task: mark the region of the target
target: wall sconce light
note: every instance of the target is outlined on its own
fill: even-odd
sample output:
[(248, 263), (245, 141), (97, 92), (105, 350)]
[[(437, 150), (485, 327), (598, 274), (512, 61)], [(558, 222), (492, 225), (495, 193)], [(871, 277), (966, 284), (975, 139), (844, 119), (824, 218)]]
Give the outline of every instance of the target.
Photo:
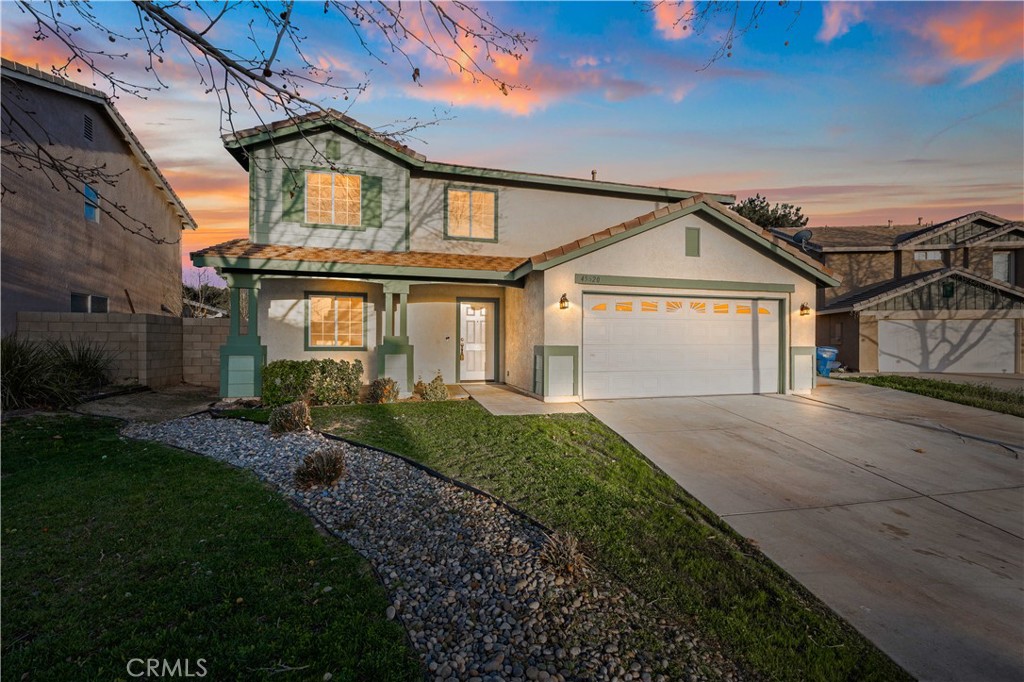
[(563, 293), (559, 301), (559, 308), (564, 310), (569, 308), (569, 301), (566, 293)]
[(799, 309), (799, 313), (801, 316), (805, 316), (809, 315), (811, 310), (810, 306), (806, 303), (802, 303)]

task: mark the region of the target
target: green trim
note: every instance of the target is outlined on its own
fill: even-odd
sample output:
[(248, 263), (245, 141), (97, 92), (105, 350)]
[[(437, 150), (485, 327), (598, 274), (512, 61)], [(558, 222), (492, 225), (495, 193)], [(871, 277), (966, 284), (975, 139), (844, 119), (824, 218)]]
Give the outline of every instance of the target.
[[(337, 120), (320, 120), (286, 126), (276, 130), (247, 136), (243, 140), (231, 139), (223, 143), (244, 169), (249, 170), (248, 155), (244, 150), (270, 143), (274, 139), (302, 134), (308, 131), (327, 130), (332, 129), (408, 167), (431, 173), (442, 175), (520, 183), (545, 188), (558, 188), (674, 202), (690, 198), (700, 193), (685, 190), (551, 176), (533, 173), (509, 171), (427, 161), (419, 156), (401, 151), (377, 139), (371, 134), (347, 125)], [(705, 194), (710, 198), (724, 204), (733, 204), (736, 196), (724, 194)]]
[[(304, 291), (304, 319), (303, 338), (305, 351), (352, 351), (356, 352), (368, 350), (367, 340), (369, 315), (368, 297), (366, 292), (322, 291)], [(339, 297), (362, 298), (363, 327), (362, 332), (363, 342), (361, 347), (343, 346), (311, 346), (310, 341), (310, 305), (309, 301), (311, 296), (318, 296), (335, 298)]]
[[(494, 188), (462, 185), (447, 183), (444, 189), (443, 214), (443, 240), (468, 241), (491, 243), (497, 243), (499, 235), (499, 192)], [(448, 233), (449, 219), (449, 195), (452, 190), (470, 192), (470, 206), (472, 206), (472, 192), (491, 193), (494, 199), (494, 223), (493, 227), (494, 233), (492, 238), (453, 236)], [(472, 232), (472, 214), (470, 220), (470, 229)]]
[(378, 378), (386, 376), (386, 355), (404, 355), (406, 359), (406, 391), (412, 392), (414, 385), (414, 346), (410, 344), (407, 336), (384, 336), (381, 343), (375, 349)]
[(405, 203), (404, 210), (405, 216), (404, 247), (407, 252), (411, 249), (411, 175), (407, 170), (405, 173)]
[(574, 278), (576, 284), (589, 285), (628, 286), (650, 288), (656, 288), (728, 291), (742, 291), (784, 293), (795, 293), (795, 285), (790, 284), (705, 280), (618, 276), (577, 273)]
[[(573, 396), (580, 396), (580, 372), (579, 347), (567, 345), (536, 345), (534, 349), (534, 380), (533, 385), (534, 393), (546, 398), (550, 392), (549, 377), (550, 379), (549, 362), (551, 357), (573, 357)], [(540, 371), (540, 377), (537, 376), (537, 359), (541, 360)]]
[(815, 388), (817, 384), (817, 373), (815, 369), (816, 346), (807, 347), (797, 346), (790, 346), (790, 383), (789, 387), (791, 390), (795, 387), (796, 379), (795, 357), (802, 355), (809, 355), (812, 359), (812, 370), (811, 374), (812, 382), (812, 388)]
[(503, 329), (501, 324), (500, 305), (500, 299), (494, 298), (468, 297), (456, 297), (456, 304), (455, 357), (455, 384), (461, 383), (461, 376), (460, 371), (461, 367), (460, 350), (461, 330), (461, 303), (471, 303), (475, 302), (486, 303), (493, 303), (495, 312), (493, 321), (494, 329), (494, 377), (483, 381), (499, 381), (501, 367), (500, 362), (501, 336)]
[(293, 260), (238, 258), (199, 255), (191, 257), (196, 267), (211, 267), (249, 270), (264, 274), (271, 272), (298, 273), (321, 275), (352, 275), (382, 277), (401, 277), (420, 278), (430, 280), (444, 279), (465, 280), (475, 280), (515, 285), (516, 278), (508, 271), (499, 271), (360, 264), (329, 262)]
[[(301, 174), (301, 182), (295, 182), (295, 171), (286, 169), (283, 176), (282, 192), (284, 201), (292, 203), (282, 210), (282, 221), (297, 222), (306, 227), (320, 229), (336, 229), (360, 231), (382, 227), (382, 213), (383, 177), (360, 170), (340, 167), (330, 168), (302, 165), (297, 172)], [(307, 174), (311, 172), (360, 176), (360, 225), (309, 222), (306, 218), (306, 208)], [(286, 188), (290, 185), (297, 188), (294, 198)], [(296, 199), (301, 204), (296, 206)]]
[(778, 363), (778, 383), (777, 392), (784, 395), (789, 393), (789, 386), (786, 385), (786, 376), (787, 378), (786, 366), (788, 359), (787, 346), (788, 348), (788, 314), (789, 304), (786, 299), (779, 299), (778, 304), (779, 329), (778, 350), (779, 354)]
[(685, 255), (688, 257), (700, 257), (700, 244), (701, 232), (699, 227), (685, 227)]

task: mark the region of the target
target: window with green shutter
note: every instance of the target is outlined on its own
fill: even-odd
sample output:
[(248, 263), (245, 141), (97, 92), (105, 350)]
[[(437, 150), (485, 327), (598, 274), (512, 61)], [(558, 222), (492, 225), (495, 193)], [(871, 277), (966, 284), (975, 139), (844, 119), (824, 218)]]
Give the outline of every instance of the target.
[(382, 178), (355, 172), (341, 173), (328, 170), (310, 169), (299, 171), (286, 170), (282, 179), (282, 220), (307, 224), (351, 228), (371, 228), (382, 227)]

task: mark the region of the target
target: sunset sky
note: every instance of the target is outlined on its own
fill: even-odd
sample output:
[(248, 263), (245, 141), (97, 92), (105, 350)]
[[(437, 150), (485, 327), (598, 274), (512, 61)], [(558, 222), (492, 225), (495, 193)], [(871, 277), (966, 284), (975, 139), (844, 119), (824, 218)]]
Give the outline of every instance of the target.
[[(299, 3), (295, 15), (308, 34), (307, 53), (342, 78), (370, 73), (370, 86), (349, 108), (347, 113), (373, 127), (410, 116), (430, 118), (437, 107), (448, 107), (454, 119), (420, 131), (408, 144), (433, 160), (589, 178), (595, 168), (600, 179), (735, 194), (742, 199), (759, 191), (773, 201), (801, 205), (812, 226), (944, 220), (979, 209), (1016, 220), (1024, 215), (1024, 3), (803, 3), (800, 13), (770, 2), (758, 28), (735, 42), (731, 54), (701, 70), (715, 50), (716, 27), (699, 36), (671, 25), (679, 10), (669, 4), (647, 13), (631, 2), (481, 3), (502, 27), (522, 30), (535, 39), (523, 61), (501, 60), (495, 67), (504, 79), (529, 86), (505, 96), (489, 84), (476, 84), (422, 55), (420, 84), (413, 83), (404, 60), (381, 65), (362, 54), (347, 25), (323, 20), (323, 3)], [(184, 252), (246, 234), (247, 226), (247, 176), (220, 145), (219, 105), (204, 90), (180, 47), (159, 71), (169, 88), (144, 100), (122, 95), (115, 103), (201, 226), (184, 240)], [(2, 56), (48, 71), (63, 55), (56, 40), (34, 41), (32, 24), (16, 6), (2, 2)], [(96, 14), (115, 22), (127, 18), (128, 3), (97, 3)], [(81, 74), (81, 83), (93, 86), (92, 76)]]

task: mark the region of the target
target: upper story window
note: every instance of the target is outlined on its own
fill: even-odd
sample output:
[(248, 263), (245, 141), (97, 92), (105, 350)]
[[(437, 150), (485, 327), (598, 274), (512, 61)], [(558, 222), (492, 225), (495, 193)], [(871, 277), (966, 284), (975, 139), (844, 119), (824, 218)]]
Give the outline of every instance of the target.
[(96, 189), (90, 185), (86, 184), (83, 190), (84, 200), (84, 217), (91, 222), (99, 222), (100, 209), (99, 208), (99, 195)]
[(939, 250), (928, 250), (926, 251), (914, 251), (914, 261), (942, 261), (942, 252)]
[(1014, 264), (1013, 253), (1009, 251), (994, 251), (992, 259), (992, 279), (1009, 283), (1013, 283), (1014, 279)]
[(361, 176), (328, 172), (306, 171), (306, 192), (305, 223), (352, 226), (360, 226), (362, 222)]
[(362, 349), (366, 347), (364, 307), (366, 303), (366, 296), (359, 294), (308, 294), (308, 328), (307, 349), (330, 348)]
[(71, 292), (71, 312), (104, 313), (108, 312), (108, 298), (102, 296)]
[(489, 240), (497, 240), (496, 213), (496, 192), (485, 190), (449, 188), (447, 192), (447, 207), (445, 236), (449, 238)]

